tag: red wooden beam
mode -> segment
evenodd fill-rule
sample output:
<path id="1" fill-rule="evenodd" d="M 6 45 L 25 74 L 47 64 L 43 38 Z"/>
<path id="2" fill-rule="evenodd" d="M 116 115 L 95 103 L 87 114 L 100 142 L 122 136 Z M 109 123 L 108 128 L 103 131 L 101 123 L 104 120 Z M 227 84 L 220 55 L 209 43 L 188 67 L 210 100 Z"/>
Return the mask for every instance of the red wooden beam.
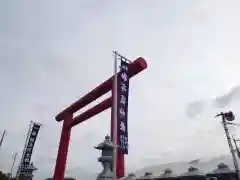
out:
<path id="1" fill-rule="evenodd" d="M 109 98 L 103 101 L 97 105 L 91 108 L 83 113 L 79 115 L 74 118 L 73 117 L 73 122 L 71 124 L 72 127 L 78 124 L 83 122 L 83 121 L 87 120 L 92 117 L 104 111 L 110 107 L 111 107 L 112 101 L 112 97 L 109 97 Z"/>
<path id="2" fill-rule="evenodd" d="M 67 158 L 68 150 L 70 139 L 71 129 L 70 127 L 72 120 L 73 115 L 71 114 L 67 115 L 69 116 L 65 116 L 65 120 L 63 122 L 62 131 L 59 146 L 58 153 L 56 161 L 56 165 L 55 167 L 53 179 L 56 180 L 64 180 L 64 176 L 66 164 Z"/>
<path id="3" fill-rule="evenodd" d="M 100 97 L 105 94 L 112 89 L 113 76 L 111 77 L 103 83 L 98 86 L 90 92 L 71 105 L 58 114 L 55 118 L 58 121 L 62 121 L 64 118 L 66 114 L 73 114 L 77 111 L 90 103 Z M 130 78 L 137 74 L 143 70 L 147 68 L 147 64 L 145 60 L 141 57 L 139 57 L 139 58 L 130 64 L 129 73 L 130 71 Z"/>

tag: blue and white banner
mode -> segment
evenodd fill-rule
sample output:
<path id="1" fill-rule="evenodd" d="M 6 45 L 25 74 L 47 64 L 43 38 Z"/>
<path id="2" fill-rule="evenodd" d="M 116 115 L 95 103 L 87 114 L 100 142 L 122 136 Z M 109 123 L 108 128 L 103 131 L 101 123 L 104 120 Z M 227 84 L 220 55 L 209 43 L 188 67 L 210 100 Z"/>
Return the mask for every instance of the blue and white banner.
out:
<path id="1" fill-rule="evenodd" d="M 29 136 L 27 144 L 23 157 L 23 161 L 20 167 L 20 174 L 26 174 L 28 170 L 29 165 L 30 163 L 33 150 L 34 145 L 39 131 L 41 125 L 34 123 L 32 127 L 31 132 Z"/>
<path id="2" fill-rule="evenodd" d="M 122 60 L 121 63 L 119 76 L 118 81 L 118 124 L 118 140 L 120 148 L 124 154 L 128 154 L 128 105 L 129 85 L 129 64 L 125 61 Z"/>

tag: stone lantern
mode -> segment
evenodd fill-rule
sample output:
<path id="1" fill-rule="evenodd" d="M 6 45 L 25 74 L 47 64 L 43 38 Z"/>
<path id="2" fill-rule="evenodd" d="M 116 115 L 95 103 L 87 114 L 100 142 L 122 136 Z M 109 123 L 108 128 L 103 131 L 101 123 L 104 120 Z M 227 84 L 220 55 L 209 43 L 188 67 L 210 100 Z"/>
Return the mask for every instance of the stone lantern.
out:
<path id="1" fill-rule="evenodd" d="M 111 169 L 112 169 L 113 159 L 113 151 L 114 145 L 111 141 L 109 136 L 106 136 L 104 141 L 98 145 L 98 146 L 94 148 L 102 151 L 102 156 L 98 158 L 98 161 L 101 162 L 101 163 L 103 167 L 103 171 L 98 175 L 97 180 L 112 180 L 113 178 L 113 173 Z"/>

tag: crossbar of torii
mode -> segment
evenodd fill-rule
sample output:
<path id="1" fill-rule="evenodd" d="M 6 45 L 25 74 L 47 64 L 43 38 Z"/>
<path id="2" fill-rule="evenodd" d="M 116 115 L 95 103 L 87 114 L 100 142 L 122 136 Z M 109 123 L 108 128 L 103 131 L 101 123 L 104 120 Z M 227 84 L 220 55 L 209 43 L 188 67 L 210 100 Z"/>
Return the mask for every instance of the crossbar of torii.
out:
<path id="1" fill-rule="evenodd" d="M 112 91 L 114 75 L 107 80 L 98 86 L 90 92 L 59 113 L 55 118 L 57 122 L 63 121 L 62 131 L 59 146 L 54 175 L 54 180 L 64 180 L 64 176 L 69 144 L 70 140 L 71 128 L 81 123 L 102 112 L 111 107 L 113 103 L 112 96 L 103 101 L 95 106 L 87 110 L 81 114 L 77 116 L 73 116 L 76 112 L 97 99 L 111 90 Z M 142 71 L 147 68 L 147 64 L 145 60 L 141 57 L 129 64 L 129 76 L 130 78 L 134 76 Z M 117 151 L 117 178 L 124 177 L 124 155 L 121 151 Z M 113 139 L 113 108 L 111 108 L 112 113 L 111 114 L 111 139 Z"/>

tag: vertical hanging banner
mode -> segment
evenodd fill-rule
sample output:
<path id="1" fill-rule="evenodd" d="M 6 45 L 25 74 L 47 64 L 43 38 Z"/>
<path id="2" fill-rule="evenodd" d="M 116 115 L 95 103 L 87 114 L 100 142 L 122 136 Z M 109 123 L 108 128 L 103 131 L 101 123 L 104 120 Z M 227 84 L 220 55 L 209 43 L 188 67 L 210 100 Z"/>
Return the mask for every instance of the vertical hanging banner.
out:
<path id="1" fill-rule="evenodd" d="M 128 105 L 129 85 L 129 64 L 125 61 L 121 60 L 120 73 L 119 72 L 118 83 L 118 127 L 118 140 L 120 148 L 124 154 L 128 154 Z"/>
<path id="2" fill-rule="evenodd" d="M 33 123 L 30 135 L 29 134 L 27 145 L 25 151 L 23 155 L 23 159 L 22 163 L 20 167 L 20 174 L 26 174 L 27 172 L 27 168 L 28 168 L 30 163 L 33 150 L 34 145 L 39 131 L 41 125 L 39 124 Z"/>

